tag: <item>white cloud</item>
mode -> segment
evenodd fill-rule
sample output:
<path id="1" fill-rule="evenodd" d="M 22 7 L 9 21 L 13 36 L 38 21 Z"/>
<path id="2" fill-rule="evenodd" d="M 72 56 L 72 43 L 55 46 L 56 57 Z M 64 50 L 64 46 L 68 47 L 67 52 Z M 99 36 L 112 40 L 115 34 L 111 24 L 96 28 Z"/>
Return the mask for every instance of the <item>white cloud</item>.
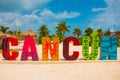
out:
<path id="1" fill-rule="evenodd" d="M 56 16 L 56 18 L 61 18 L 59 19 L 64 18 L 73 18 L 81 15 L 80 14 L 79 12 L 70 12 L 70 13 L 66 11 L 65 11 L 61 13 L 58 13 Z"/>
<path id="2" fill-rule="evenodd" d="M 67 11 L 55 13 L 47 9 L 43 9 L 42 11 L 40 10 L 35 10 L 30 14 L 25 14 L 23 15 L 19 12 L 0 12 L 0 25 L 8 26 L 12 28 L 12 29 L 16 29 L 18 28 L 24 31 L 28 29 L 33 29 L 33 27 L 35 31 L 37 31 L 41 24 L 45 24 L 49 26 L 47 27 L 51 27 L 48 29 L 53 29 L 54 27 L 54 30 L 56 26 L 59 21 L 65 19 L 72 18 L 76 17 L 80 15 L 80 13 L 76 12 L 67 12 Z"/>
<path id="3" fill-rule="evenodd" d="M 32 9 L 36 9 L 36 7 L 40 7 L 50 2 L 52 0 L 21 0 L 21 2 L 23 6 L 24 9 L 29 9 L 27 10 Z"/>
<path id="4" fill-rule="evenodd" d="M 22 15 L 18 12 L 13 12 L 15 13 L 11 12 L 0 12 L 0 24 L 8 26 L 10 26 L 11 23 L 16 20 L 20 18 L 21 16 Z"/>
<path id="5" fill-rule="evenodd" d="M 92 10 L 93 12 L 102 11 L 106 10 L 106 8 L 94 8 L 96 7 L 92 8 Z"/>
<path id="6" fill-rule="evenodd" d="M 53 12 L 47 9 L 43 9 L 40 13 L 40 16 L 45 17 L 54 17 L 55 15 Z"/>
<path id="7" fill-rule="evenodd" d="M 13 24 L 13 25 L 18 26 L 20 26 L 22 24 L 21 20 L 16 20 Z"/>
<path id="8" fill-rule="evenodd" d="M 65 11 L 63 12 L 55 13 L 47 9 L 43 9 L 42 13 L 41 11 L 40 14 L 41 16 L 46 17 L 51 17 L 56 19 L 60 19 L 73 18 L 81 15 L 80 14 L 79 12 L 69 12 Z"/>
<path id="9" fill-rule="evenodd" d="M 25 9 L 26 10 L 30 10 L 39 9 L 43 6 L 50 2 L 51 1 L 53 0 L 0 0 L 0 11 L 17 11 Z"/>
<path id="10" fill-rule="evenodd" d="M 106 11 L 105 9 L 104 13 L 97 15 L 93 21 L 93 22 L 96 27 L 106 29 L 111 28 L 113 31 L 112 27 L 113 29 L 113 25 L 114 25 L 118 26 L 115 28 L 114 26 L 114 30 L 120 30 L 120 7 L 119 9 L 120 5 L 120 0 L 103 0 L 106 2 L 107 6 Z"/>
<path id="11" fill-rule="evenodd" d="M 42 21 L 41 22 L 41 18 L 37 16 L 32 14 L 28 15 L 23 15 L 19 12 L 10 12 L 12 13 L 8 12 L 4 12 L 0 13 L 0 18 L 1 22 L 0 20 L 0 25 L 8 26 L 9 27 L 12 29 L 20 29 L 24 31 L 25 30 L 33 28 L 31 27 L 35 28 L 36 27 L 40 27 L 37 25 L 40 25 Z"/>

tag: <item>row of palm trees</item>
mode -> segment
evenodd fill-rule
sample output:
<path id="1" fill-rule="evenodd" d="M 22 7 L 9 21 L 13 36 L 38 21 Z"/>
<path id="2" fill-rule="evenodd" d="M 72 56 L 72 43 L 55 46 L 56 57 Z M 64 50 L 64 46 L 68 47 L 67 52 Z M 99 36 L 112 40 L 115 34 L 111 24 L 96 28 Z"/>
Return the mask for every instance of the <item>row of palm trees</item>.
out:
<path id="1" fill-rule="evenodd" d="M 70 31 L 70 26 L 67 25 L 65 21 L 62 21 L 58 23 L 56 27 L 56 33 L 54 34 L 50 34 L 50 30 L 46 27 L 48 26 L 44 24 L 39 27 L 38 31 L 38 35 L 37 42 L 40 43 L 41 43 L 41 37 L 49 37 L 58 36 L 61 43 L 62 41 L 63 43 L 63 40 L 67 37 L 66 34 L 66 33 L 70 33 L 71 32 L 74 36 L 80 40 L 82 39 L 82 36 L 90 36 L 91 34 L 94 30 L 93 28 L 89 27 L 83 31 L 79 28 L 74 28 L 73 32 Z M 21 37 L 22 32 L 19 30 L 17 30 L 11 31 L 9 27 L 1 26 L 0 27 L 0 31 L 6 34 L 9 34 L 16 37 L 18 39 L 22 38 Z M 104 35 L 106 36 L 110 36 L 112 32 L 109 30 L 105 32 L 101 29 L 97 29 L 98 35 L 100 37 Z M 120 40 L 120 31 L 116 31 L 115 33 L 114 31 L 114 35 L 118 37 Z"/>
<path id="2" fill-rule="evenodd" d="M 41 37 L 44 36 L 44 37 L 47 36 L 51 37 L 56 36 L 58 36 L 60 41 L 60 43 L 64 41 L 64 40 L 67 36 L 66 37 L 66 33 L 70 33 L 70 26 L 67 25 L 65 21 L 61 21 L 63 22 L 58 23 L 56 27 L 56 34 L 52 35 L 50 35 L 50 32 L 48 28 L 47 29 L 47 25 L 44 24 L 43 26 L 42 24 L 39 30 L 39 31 L 38 35 L 39 33 L 38 43 L 41 43 L 42 42 Z M 71 32 L 77 39 L 78 37 L 78 39 L 82 44 L 82 37 L 85 36 L 90 36 L 94 30 L 93 28 L 89 27 L 83 31 L 79 28 L 74 28 L 73 32 Z M 107 31 L 104 32 L 102 29 L 98 29 L 96 30 L 97 32 L 99 37 L 104 36 L 102 35 L 107 36 L 108 36 L 112 35 L 117 36 L 119 40 L 120 40 L 120 31 L 112 32 L 111 32 L 109 28 Z M 120 41 L 119 41 L 118 45 L 120 46 Z M 91 43 L 90 44 L 91 46 Z"/>
<path id="3" fill-rule="evenodd" d="M 13 31 L 9 29 L 11 28 L 7 27 L 1 25 L 0 27 L 0 31 L 6 34 L 12 35 L 12 36 L 17 38 L 18 39 L 22 38 L 21 37 L 22 32 L 19 30 L 15 30 Z"/>

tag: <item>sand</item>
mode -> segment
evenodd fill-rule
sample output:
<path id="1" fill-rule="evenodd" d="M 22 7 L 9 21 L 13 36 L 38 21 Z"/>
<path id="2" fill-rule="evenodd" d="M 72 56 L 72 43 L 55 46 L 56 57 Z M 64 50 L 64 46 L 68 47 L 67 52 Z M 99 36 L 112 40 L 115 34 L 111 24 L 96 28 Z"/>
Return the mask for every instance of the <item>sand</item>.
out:
<path id="1" fill-rule="evenodd" d="M 80 60 L 83 58 L 81 52 L 81 46 L 74 47 L 73 48 L 71 44 L 70 47 L 70 54 L 72 54 L 72 51 L 75 50 L 79 51 L 80 53 L 79 58 L 75 61 L 66 61 L 62 59 L 64 59 L 62 53 L 62 44 L 60 44 L 59 54 L 60 58 L 60 61 L 49 61 L 45 62 L 40 60 L 40 61 L 34 62 L 30 60 L 29 60 L 25 62 L 20 61 L 21 54 L 21 50 L 20 53 L 20 54 L 16 61 L 7 61 L 3 60 L 2 55 L 0 55 L 0 80 L 120 80 L 119 71 L 120 73 L 120 58 L 119 56 L 120 48 L 118 48 L 118 60 L 114 61 L 106 60 L 108 61 L 103 61 L 99 60 L 99 55 L 97 59 L 98 60 L 92 61 Z M 41 60 L 42 55 L 41 52 L 41 45 L 37 45 L 38 55 L 39 53 L 39 57 Z M 20 44 L 18 48 L 22 48 Z"/>
<path id="2" fill-rule="evenodd" d="M 116 62 L 112 63 L 96 63 L 92 62 L 94 63 L 84 63 L 62 64 L 4 64 L 0 65 L 0 80 L 119 80 L 120 78 L 119 74 L 120 70 L 120 63 Z"/>

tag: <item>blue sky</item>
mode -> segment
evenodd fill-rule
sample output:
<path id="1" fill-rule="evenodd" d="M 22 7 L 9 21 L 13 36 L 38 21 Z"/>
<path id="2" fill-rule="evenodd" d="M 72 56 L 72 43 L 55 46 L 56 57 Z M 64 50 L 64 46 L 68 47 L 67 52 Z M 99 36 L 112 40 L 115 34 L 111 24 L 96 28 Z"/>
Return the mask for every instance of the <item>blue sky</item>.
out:
<path id="1" fill-rule="evenodd" d="M 49 29 L 53 35 L 55 32 L 55 28 L 60 21 L 65 21 L 68 23 L 66 24 L 72 27 L 70 28 L 71 32 L 72 32 L 74 28 L 78 27 L 82 30 L 83 30 L 90 26 L 95 29 L 101 28 L 105 30 L 109 29 L 110 27 L 111 31 L 120 30 L 120 7 L 120 0 L 0 0 L 0 25 L 8 26 L 9 27 L 13 30 L 22 29 L 20 30 L 25 31 L 28 29 L 33 29 L 36 33 L 38 29 L 42 24 L 46 24 Z M 88 24 L 89 20 L 92 23 Z M 112 26 L 115 25 L 115 27 Z"/>

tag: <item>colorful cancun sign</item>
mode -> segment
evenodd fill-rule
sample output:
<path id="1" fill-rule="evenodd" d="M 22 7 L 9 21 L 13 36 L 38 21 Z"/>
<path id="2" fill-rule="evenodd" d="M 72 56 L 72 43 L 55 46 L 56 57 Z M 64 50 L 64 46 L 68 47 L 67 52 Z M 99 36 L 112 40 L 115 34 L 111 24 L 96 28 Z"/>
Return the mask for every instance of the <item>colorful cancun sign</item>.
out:
<path id="1" fill-rule="evenodd" d="M 117 60 L 117 54 L 118 40 L 116 36 L 112 36 L 108 37 L 109 36 L 103 36 L 100 38 L 94 34 L 92 34 L 92 41 L 89 36 L 84 36 L 82 40 L 83 40 L 82 43 L 82 52 L 81 52 L 83 56 L 86 60 L 94 60 L 96 59 L 98 55 L 98 49 L 100 44 L 100 60 Z M 48 54 L 50 54 L 52 60 L 54 61 L 58 61 L 59 59 L 59 38 L 57 37 L 53 37 L 52 39 L 53 43 L 52 44 L 49 37 L 42 37 L 42 59 L 43 61 L 47 61 L 48 59 Z M 39 58 L 36 47 L 34 38 L 30 37 L 26 37 L 24 40 L 24 43 L 22 51 L 21 60 L 21 61 L 25 61 L 28 60 L 28 57 L 32 57 L 33 62 L 34 61 L 38 61 L 39 59 Z M 3 39 L 2 44 L 2 55 L 4 59 L 9 60 L 16 60 L 17 56 L 18 58 L 19 52 L 12 52 L 12 54 L 10 54 L 10 44 L 8 43 L 11 43 L 11 46 L 17 46 L 18 44 L 18 40 L 15 38 L 10 37 Z M 69 55 L 69 43 L 72 42 L 73 42 L 73 46 L 77 46 L 81 44 L 80 43 L 78 39 L 74 37 L 70 36 L 72 37 L 68 37 L 64 40 L 63 45 L 63 56 L 65 59 L 66 60 L 76 60 L 78 58 L 79 54 L 79 52 L 74 50 L 72 55 Z M 89 43 L 91 40 L 92 46 L 91 44 L 92 49 L 92 53 L 89 52 Z"/>

